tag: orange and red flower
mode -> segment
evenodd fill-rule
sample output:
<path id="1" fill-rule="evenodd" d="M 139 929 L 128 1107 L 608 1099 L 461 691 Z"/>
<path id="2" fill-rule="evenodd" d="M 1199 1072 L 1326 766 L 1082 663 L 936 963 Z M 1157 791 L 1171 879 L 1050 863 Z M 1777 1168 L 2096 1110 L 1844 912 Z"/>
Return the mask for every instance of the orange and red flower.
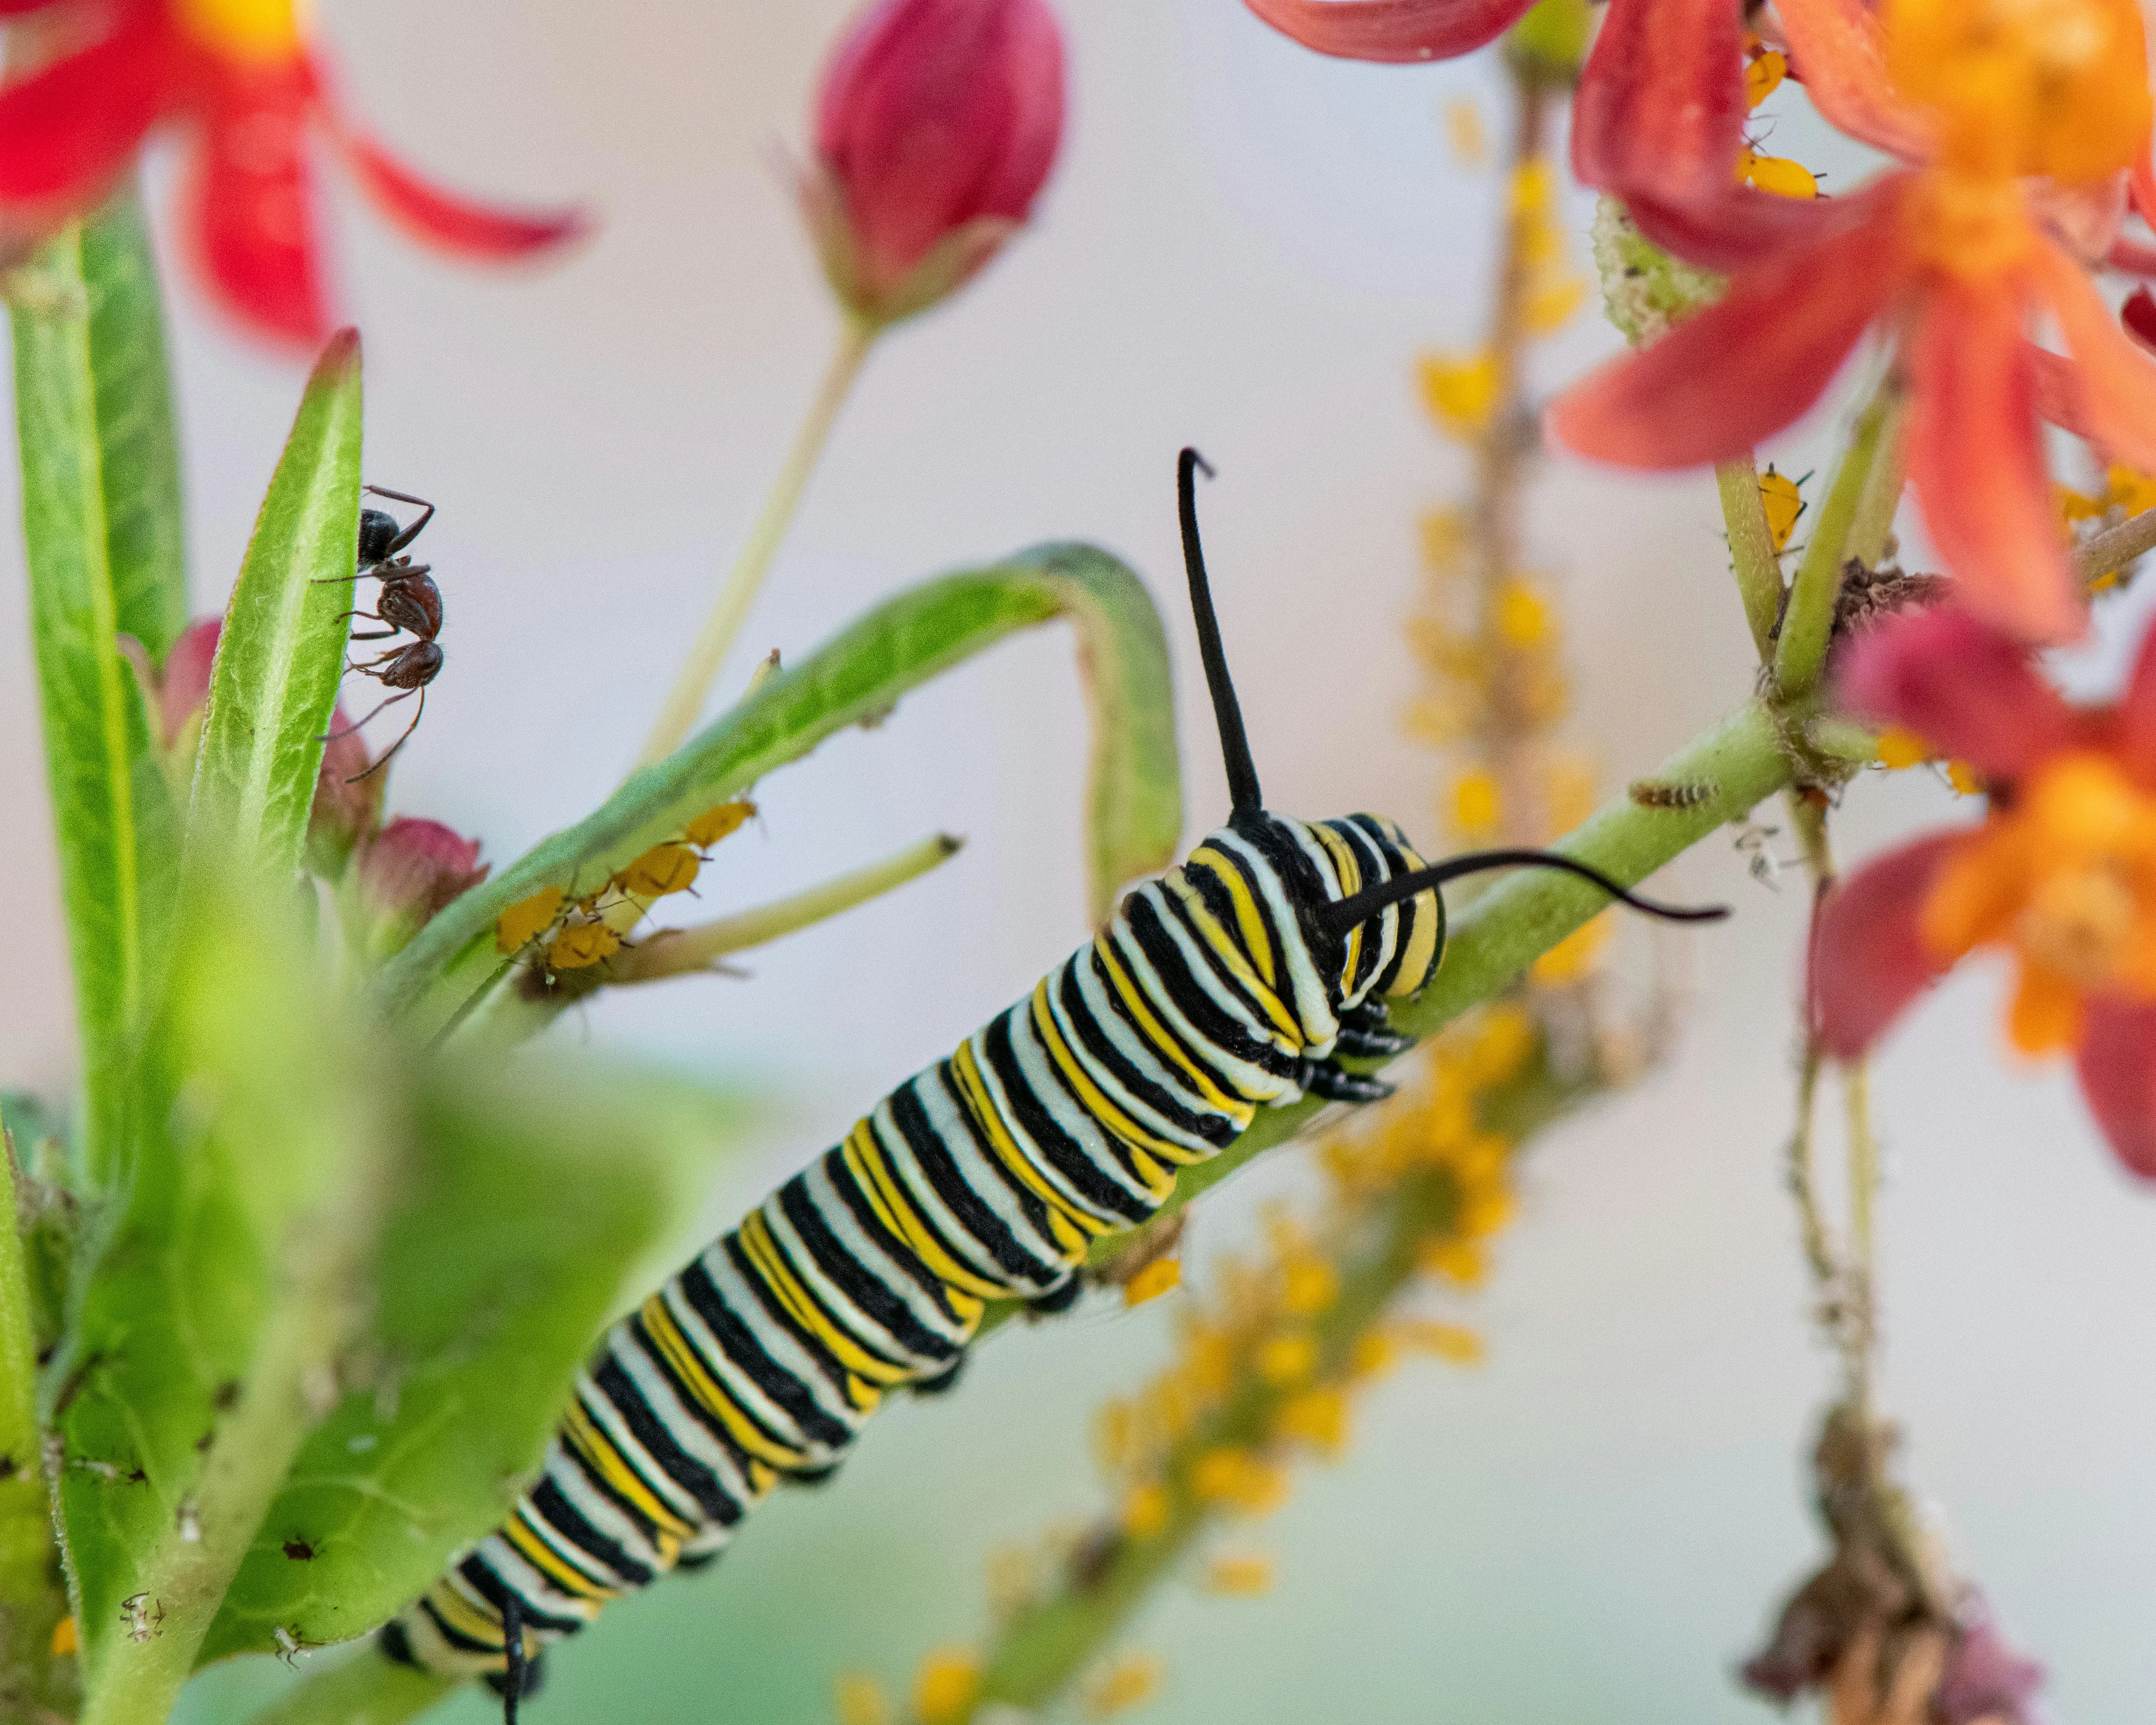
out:
<path id="1" fill-rule="evenodd" d="M 1853 132 L 1918 158 L 1847 198 L 1804 203 L 1735 188 L 1686 206 L 1625 194 L 1650 234 L 1697 262 L 1737 272 L 1727 295 L 1642 353 L 1614 362 L 1560 398 L 1550 413 L 1553 434 L 1577 451 L 1630 465 L 1676 468 L 1740 456 L 1813 406 L 1866 331 L 1878 326 L 1898 342 L 1912 398 L 1906 446 L 1908 472 L 1933 537 L 1970 608 L 2026 640 L 2071 639 L 2086 626 L 2055 512 L 2037 420 L 2045 404 L 2118 459 L 2144 467 L 2156 454 L 2156 367 L 2126 338 L 2076 259 L 2049 230 L 2060 197 L 2134 175 L 2144 164 L 2151 112 L 2142 21 L 2134 0 L 2063 0 L 2051 8 L 2020 8 L 1989 0 L 1888 0 L 1883 26 L 1861 0 L 1782 0 L 1794 57 L 1822 111 Z M 2074 363 L 2043 354 L 2026 339 L 2032 317 L 2055 319 Z"/>
<path id="2" fill-rule="evenodd" d="M 1866 716 L 1916 732 L 1942 754 L 1970 763 L 1989 791 L 1989 811 L 1981 825 L 1926 836 L 1870 864 L 1832 891 L 1821 905 L 1815 933 L 1810 992 L 1816 1029 L 1825 1047 L 1840 1058 L 1861 1055 L 1930 983 L 1979 948 L 2001 947 L 2018 960 L 2020 978 L 2007 1023 L 2013 1045 L 2032 1056 L 2072 1050 L 2090 1107 L 2121 1159 L 2137 1173 L 2156 1179 L 2156 629 L 2152 629 L 2120 701 L 2097 709 L 2071 706 L 2038 675 L 2015 641 L 1969 615 L 1952 609 L 1892 619 L 1850 647 L 1838 680 L 1844 701 Z"/>
<path id="3" fill-rule="evenodd" d="M 470 258 L 517 258 L 566 240 L 583 226 L 575 212 L 525 213 L 483 208 L 438 190 L 396 160 L 339 108 L 325 65 L 305 37 L 298 0 L 0 0 L 0 13 L 48 30 L 61 56 L 0 89 L 0 213 L 19 225 L 54 225 L 96 204 L 125 171 L 149 130 L 167 119 L 189 123 L 196 131 L 187 203 L 187 232 L 205 274 L 229 308 L 257 330 L 295 342 L 319 343 L 330 326 L 309 137 L 317 132 L 337 151 L 373 203 L 431 244 Z"/>

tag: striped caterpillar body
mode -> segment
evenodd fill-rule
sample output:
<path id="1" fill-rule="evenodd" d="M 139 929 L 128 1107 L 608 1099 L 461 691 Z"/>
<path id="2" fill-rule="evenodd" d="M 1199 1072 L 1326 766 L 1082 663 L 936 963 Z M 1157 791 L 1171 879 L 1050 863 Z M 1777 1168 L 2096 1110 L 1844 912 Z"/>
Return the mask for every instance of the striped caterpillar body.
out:
<path id="1" fill-rule="evenodd" d="M 1312 1093 L 1360 1101 L 1382 1088 L 1335 1065 L 1338 1055 L 1398 1052 L 1378 1001 L 1422 988 L 1441 951 L 1442 909 L 1433 888 L 1342 934 L 1317 923 L 1310 910 L 1424 866 L 1395 825 L 1367 814 L 1315 825 L 1257 812 L 1209 836 L 1183 866 L 1129 894 L 1106 928 L 1004 1014 L 902 1086 L 613 1330 L 583 1374 L 536 1483 L 508 1517 L 383 1637 L 385 1651 L 436 1670 L 502 1668 L 502 1609 L 513 1598 L 530 1640 L 542 1644 L 582 1628 L 613 1597 L 721 1548 L 738 1521 L 780 1480 L 819 1476 L 834 1466 L 886 1391 L 952 1374 L 991 1300 L 1050 1301 L 1068 1291 L 1093 1240 L 1147 1221 L 1171 1193 L 1179 1167 L 1209 1158 L 1247 1127 L 1258 1107 Z"/>
<path id="2" fill-rule="evenodd" d="M 889 1390 L 948 1387 L 991 1300 L 1019 1299 L 1050 1311 L 1069 1302 L 1092 1242 L 1154 1217 L 1171 1194 L 1179 1168 L 1209 1158 L 1247 1129 L 1259 1108 L 1312 1095 L 1351 1103 L 1381 1097 L 1389 1087 L 1338 1064 L 1402 1052 L 1384 1003 L 1419 992 L 1436 972 L 1445 940 L 1442 882 L 1490 867 L 1563 869 L 1645 912 L 1687 921 L 1724 915 L 1655 905 L 1570 858 L 1529 850 L 1486 851 L 1426 865 L 1393 822 L 1366 814 L 1312 824 L 1265 810 L 1214 621 L 1197 531 L 1192 450 L 1179 460 L 1179 504 L 1193 610 L 1226 766 L 1233 815 L 1178 867 L 1128 893 L 1106 928 L 1013 1007 L 899 1089 L 611 1331 L 578 1381 L 536 1481 L 504 1522 L 378 1638 L 386 1656 L 440 1672 L 488 1672 L 512 1716 L 535 1650 L 583 1627 L 615 1596 L 715 1558 L 742 1518 L 777 1483 L 827 1476 Z"/>

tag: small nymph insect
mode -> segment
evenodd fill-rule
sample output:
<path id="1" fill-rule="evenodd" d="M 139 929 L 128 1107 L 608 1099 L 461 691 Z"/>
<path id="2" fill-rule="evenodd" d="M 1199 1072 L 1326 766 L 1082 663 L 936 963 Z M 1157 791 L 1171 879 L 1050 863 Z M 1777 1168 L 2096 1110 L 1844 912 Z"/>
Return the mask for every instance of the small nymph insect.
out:
<path id="1" fill-rule="evenodd" d="M 383 623 L 385 629 L 353 634 L 353 641 L 387 640 L 403 632 L 415 639 L 365 662 L 346 666 L 401 692 L 388 696 L 357 722 L 326 735 L 323 741 L 336 741 L 357 732 L 388 706 L 418 693 L 421 702 L 410 723 L 390 749 L 350 782 L 357 782 L 380 770 L 401 748 L 424 716 L 425 691 L 442 669 L 444 656 L 436 640 L 444 624 L 444 603 L 429 565 L 415 565 L 405 550 L 431 521 L 436 506 L 416 496 L 369 485 L 368 493 L 419 507 L 423 512 L 407 526 L 386 511 L 365 507 L 361 511 L 353 575 L 324 578 L 313 584 L 336 584 L 371 578 L 379 583 L 375 611 L 352 608 L 344 617 Z"/>

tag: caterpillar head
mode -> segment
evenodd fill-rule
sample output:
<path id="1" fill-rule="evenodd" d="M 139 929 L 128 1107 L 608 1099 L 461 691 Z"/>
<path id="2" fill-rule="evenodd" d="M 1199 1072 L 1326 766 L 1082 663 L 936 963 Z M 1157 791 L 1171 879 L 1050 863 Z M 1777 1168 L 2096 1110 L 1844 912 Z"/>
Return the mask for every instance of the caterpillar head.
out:
<path id="1" fill-rule="evenodd" d="M 1555 853 L 1522 850 L 1481 851 L 1428 865 L 1390 819 L 1365 814 L 1311 824 L 1265 810 L 1212 604 L 1196 516 L 1194 475 L 1212 471 L 1194 449 L 1184 449 L 1178 460 L 1178 505 L 1193 611 L 1234 808 L 1229 826 L 1206 844 L 1240 841 L 1266 855 L 1287 890 L 1316 975 L 1301 979 L 1296 1007 L 1312 1045 L 1329 1044 L 1335 1014 L 1374 998 L 1412 996 L 1433 980 L 1443 955 L 1447 926 L 1440 887 L 1445 880 L 1491 869 L 1519 866 L 1558 870 L 1587 879 L 1630 907 L 1675 921 L 1716 920 L 1728 914 L 1725 906 L 1685 910 L 1639 898 L 1592 867 Z"/>

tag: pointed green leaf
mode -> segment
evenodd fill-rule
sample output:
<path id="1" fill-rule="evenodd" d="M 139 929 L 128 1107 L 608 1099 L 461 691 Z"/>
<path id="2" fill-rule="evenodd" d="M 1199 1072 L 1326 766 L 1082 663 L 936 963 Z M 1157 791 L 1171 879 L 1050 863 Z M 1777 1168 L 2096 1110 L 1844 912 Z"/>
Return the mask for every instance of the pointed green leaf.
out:
<path id="1" fill-rule="evenodd" d="M 351 585 L 326 584 L 353 573 L 361 483 L 362 381 L 357 332 L 347 330 L 333 337 L 314 369 L 256 523 L 219 638 L 189 815 L 190 880 L 203 845 L 251 855 L 267 876 L 281 877 L 300 868 L 323 747 L 343 672 Z"/>
<path id="2" fill-rule="evenodd" d="M 154 280 L 142 240 L 139 210 L 129 197 L 87 225 L 64 229 L 19 274 L 10 305 L 30 608 L 87 1090 L 84 1153 L 94 1183 L 109 1178 L 126 1127 L 128 1049 L 147 1009 L 167 932 L 177 836 L 171 795 L 157 766 L 142 692 L 116 639 L 126 632 L 161 653 L 185 618 L 178 493 Z"/>
<path id="3" fill-rule="evenodd" d="M 367 1348 L 370 1375 L 314 1433 L 265 1520 L 202 1655 L 276 1651 L 275 1630 L 309 1645 L 349 1640 L 388 1620 L 436 1579 L 456 1550 L 497 1526 L 536 1466 L 596 1336 L 664 1261 L 701 1202 L 715 1158 L 738 1133 L 747 1111 L 649 1074 L 564 1072 L 557 1057 L 454 1064 L 429 1074 L 412 1124 L 408 1201 L 390 1219 L 373 1274 L 378 1312 Z"/>
<path id="4" fill-rule="evenodd" d="M 799 664 L 779 674 L 667 758 L 639 772 L 585 821 L 543 842 L 516 864 L 455 901 L 382 971 L 379 998 L 390 1011 L 410 1010 L 447 968 L 457 968 L 420 1017 L 438 1023 L 493 969 L 492 928 L 501 911 L 550 885 L 588 888 L 654 843 L 679 834 L 688 819 L 808 751 L 834 732 L 880 714 L 901 696 L 1018 629 L 1066 617 L 1075 625 L 1095 722 L 1089 808 L 1095 914 L 1104 915 L 1122 885 L 1171 860 L 1180 833 L 1181 809 L 1168 660 L 1158 615 L 1138 578 L 1110 555 L 1086 545 L 1054 544 L 1024 552 L 1003 562 L 928 581 L 878 606 Z"/>

